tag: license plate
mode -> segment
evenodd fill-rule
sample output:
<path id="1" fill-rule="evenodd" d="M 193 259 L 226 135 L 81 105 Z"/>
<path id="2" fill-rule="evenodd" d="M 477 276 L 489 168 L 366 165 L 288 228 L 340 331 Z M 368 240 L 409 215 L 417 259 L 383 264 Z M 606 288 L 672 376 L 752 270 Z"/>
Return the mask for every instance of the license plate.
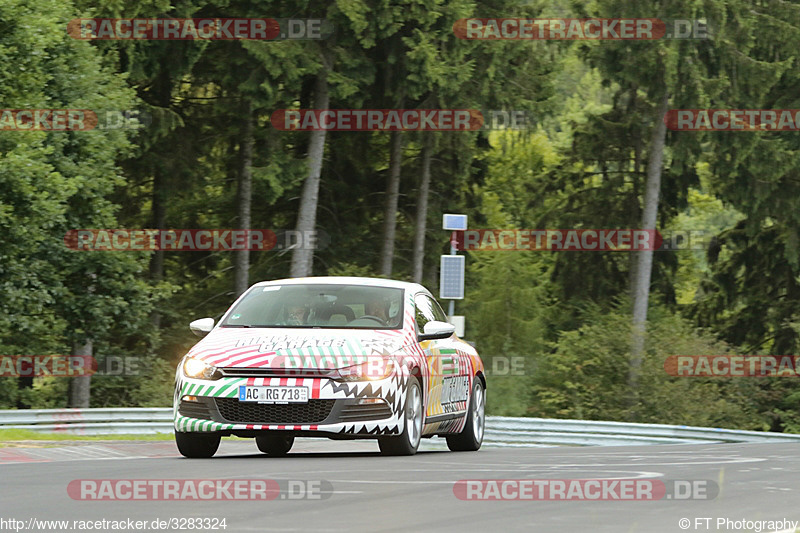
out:
<path id="1" fill-rule="evenodd" d="M 308 387 L 284 386 L 239 386 L 239 402 L 251 402 L 273 404 L 300 403 L 308 403 Z"/>

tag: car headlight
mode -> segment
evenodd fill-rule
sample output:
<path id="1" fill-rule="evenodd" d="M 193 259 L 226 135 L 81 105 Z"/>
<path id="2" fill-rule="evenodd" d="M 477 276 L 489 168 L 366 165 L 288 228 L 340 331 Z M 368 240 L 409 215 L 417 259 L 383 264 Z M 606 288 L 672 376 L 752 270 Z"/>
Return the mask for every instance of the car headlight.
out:
<path id="1" fill-rule="evenodd" d="M 331 377 L 338 381 L 352 382 L 353 381 L 374 381 L 384 379 L 392 375 L 395 369 L 395 363 L 392 359 L 376 358 L 372 358 L 364 363 L 341 368 L 334 370 Z"/>
<path id="2" fill-rule="evenodd" d="M 193 357 L 186 357 L 183 363 L 183 370 L 185 375 L 191 378 L 198 379 L 215 380 L 220 378 L 221 374 L 215 366 L 211 365 L 204 361 Z"/>

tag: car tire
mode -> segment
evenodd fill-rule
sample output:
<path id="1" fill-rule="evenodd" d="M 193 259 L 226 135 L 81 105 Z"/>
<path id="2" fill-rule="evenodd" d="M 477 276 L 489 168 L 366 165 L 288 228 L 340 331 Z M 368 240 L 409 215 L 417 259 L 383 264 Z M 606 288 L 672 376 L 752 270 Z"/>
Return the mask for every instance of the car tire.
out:
<path id="1" fill-rule="evenodd" d="M 220 434 L 208 433 L 187 433 L 175 431 L 174 433 L 176 444 L 180 453 L 187 458 L 209 458 L 213 456 L 218 449 L 221 438 Z"/>
<path id="2" fill-rule="evenodd" d="M 472 394 L 470 400 L 470 406 L 465 425 L 461 433 L 456 435 L 447 436 L 446 440 L 448 447 L 451 451 L 477 451 L 481 447 L 484 434 L 485 422 L 485 389 L 480 378 L 476 377 L 474 379 Z"/>
<path id="3" fill-rule="evenodd" d="M 400 456 L 414 455 L 417 451 L 420 443 L 424 412 L 422 398 L 422 392 L 419 380 L 413 375 L 410 379 L 403 412 L 404 416 L 404 428 L 402 433 L 397 436 L 379 438 L 378 441 L 380 450 L 383 455 Z"/>
<path id="4" fill-rule="evenodd" d="M 284 456 L 289 452 L 293 445 L 295 437 L 292 433 L 275 433 L 267 433 L 255 436 L 256 445 L 261 452 L 271 456 Z"/>

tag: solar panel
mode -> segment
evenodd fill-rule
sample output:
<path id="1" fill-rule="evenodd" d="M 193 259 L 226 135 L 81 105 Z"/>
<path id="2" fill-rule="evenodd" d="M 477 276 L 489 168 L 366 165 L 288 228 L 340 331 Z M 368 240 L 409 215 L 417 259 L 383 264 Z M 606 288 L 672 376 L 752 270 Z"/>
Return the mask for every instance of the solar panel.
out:
<path id="1" fill-rule="evenodd" d="M 442 255 L 440 258 L 440 298 L 445 299 L 464 299 L 465 260 L 465 256 L 453 255 Z"/>
<path id="2" fill-rule="evenodd" d="M 462 230 L 462 231 L 467 229 L 467 215 L 457 214 L 443 214 L 443 229 L 446 230 Z"/>

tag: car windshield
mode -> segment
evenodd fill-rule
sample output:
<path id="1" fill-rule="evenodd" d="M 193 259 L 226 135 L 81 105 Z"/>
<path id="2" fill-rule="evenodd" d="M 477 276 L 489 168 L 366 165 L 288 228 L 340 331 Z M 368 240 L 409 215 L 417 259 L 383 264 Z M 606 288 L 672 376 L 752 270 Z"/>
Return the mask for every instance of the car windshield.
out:
<path id="1" fill-rule="evenodd" d="M 402 328 L 403 306 L 403 290 L 398 288 L 377 287 L 358 285 L 320 284 L 290 285 L 271 285 L 254 287 L 231 311 L 220 327 L 257 327 L 312 328 L 380 329 L 398 329 Z"/>

